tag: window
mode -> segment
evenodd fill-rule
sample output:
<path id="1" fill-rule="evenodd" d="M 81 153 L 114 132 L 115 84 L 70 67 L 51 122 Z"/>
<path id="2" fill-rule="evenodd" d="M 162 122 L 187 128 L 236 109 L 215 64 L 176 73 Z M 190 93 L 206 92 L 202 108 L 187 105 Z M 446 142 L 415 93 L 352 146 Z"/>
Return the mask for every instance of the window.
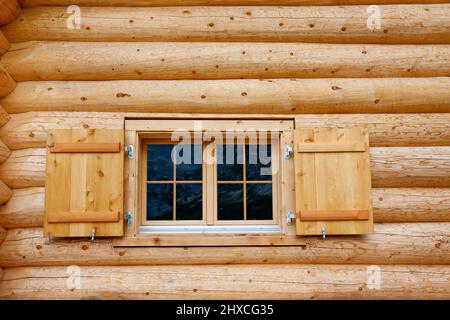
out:
<path id="1" fill-rule="evenodd" d="M 137 205 L 140 220 L 138 233 L 166 234 L 171 233 L 281 233 L 280 218 L 280 137 L 286 124 L 282 121 L 263 122 L 250 120 L 246 121 L 185 120 L 173 121 L 164 120 L 146 121 L 132 121 L 139 146 L 139 194 Z"/>

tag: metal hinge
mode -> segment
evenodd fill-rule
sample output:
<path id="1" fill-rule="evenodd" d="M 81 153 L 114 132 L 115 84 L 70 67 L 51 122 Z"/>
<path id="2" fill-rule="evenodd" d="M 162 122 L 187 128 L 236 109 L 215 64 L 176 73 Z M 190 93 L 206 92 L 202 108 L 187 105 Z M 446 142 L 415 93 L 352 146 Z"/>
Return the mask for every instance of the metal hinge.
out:
<path id="1" fill-rule="evenodd" d="M 127 211 L 129 212 L 124 213 L 124 219 L 127 220 L 128 227 L 132 227 L 133 223 L 133 215 L 131 211 Z"/>
<path id="2" fill-rule="evenodd" d="M 286 214 L 286 224 L 288 225 L 292 225 L 292 220 L 296 218 L 296 217 L 295 213 L 291 211 L 287 211 Z"/>
<path id="3" fill-rule="evenodd" d="M 286 147 L 285 145 L 284 152 L 284 157 L 286 160 L 291 159 L 293 151 L 293 147 L 289 145 L 287 145 Z"/>
<path id="4" fill-rule="evenodd" d="M 128 156 L 128 157 L 130 160 L 133 159 L 134 153 L 134 149 L 133 145 L 129 144 L 124 147 L 124 151 L 127 152 Z"/>

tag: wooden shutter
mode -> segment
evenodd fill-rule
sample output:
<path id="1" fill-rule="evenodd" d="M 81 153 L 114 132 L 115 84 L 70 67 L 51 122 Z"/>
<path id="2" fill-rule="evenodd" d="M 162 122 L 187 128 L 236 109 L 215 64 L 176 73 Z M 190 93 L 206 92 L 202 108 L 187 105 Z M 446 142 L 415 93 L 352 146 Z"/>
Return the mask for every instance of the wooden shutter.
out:
<path id="1" fill-rule="evenodd" d="M 96 237 L 109 236 L 123 236 L 123 167 L 124 155 L 123 150 L 124 130 L 69 129 L 67 130 L 49 130 L 47 141 L 45 199 L 45 211 L 44 234 L 56 237 L 90 237 L 94 228 Z"/>
<path id="2" fill-rule="evenodd" d="M 370 162 L 368 131 L 363 128 L 326 128 L 324 129 L 296 129 L 294 135 L 294 155 L 295 167 L 296 209 L 297 213 L 296 228 L 298 235 L 321 235 L 324 230 L 326 235 L 349 234 L 366 234 L 373 233 L 373 218 L 371 200 L 371 185 Z"/>

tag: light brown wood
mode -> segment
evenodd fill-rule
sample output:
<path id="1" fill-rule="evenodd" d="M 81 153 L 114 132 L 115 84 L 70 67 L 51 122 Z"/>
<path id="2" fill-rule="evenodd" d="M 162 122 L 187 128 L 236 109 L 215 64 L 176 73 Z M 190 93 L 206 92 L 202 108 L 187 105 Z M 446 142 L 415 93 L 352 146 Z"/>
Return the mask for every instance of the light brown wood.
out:
<path id="1" fill-rule="evenodd" d="M 450 43 L 450 22 L 448 18 L 450 9 L 447 4 L 430 4 L 426 5 L 404 5 L 378 6 L 382 13 L 380 29 L 367 28 L 367 21 L 371 14 L 367 12 L 368 6 L 299 7 L 181 7 L 126 8 L 90 7 L 83 7 L 80 28 L 67 29 L 67 18 L 73 13 L 67 13 L 67 7 L 37 7 L 25 9 L 21 18 L 3 27 L 2 30 L 11 42 L 19 42 L 33 40 L 111 41 L 216 41 L 291 42 L 354 43 Z"/>
<path id="2" fill-rule="evenodd" d="M 323 128 L 336 126 L 341 127 L 366 127 L 369 131 L 369 139 L 371 147 L 382 146 L 382 147 L 393 146 L 450 146 L 450 128 L 449 130 L 450 117 L 450 113 L 431 114 L 419 113 L 417 114 L 333 114 L 315 115 L 311 114 L 297 115 L 295 120 L 296 128 Z M 2 136 L 2 130 L 0 130 L 0 136 Z"/>
<path id="3" fill-rule="evenodd" d="M 4 144 L 2 140 L 0 140 L 0 164 L 4 162 L 10 155 L 11 154 L 11 150 Z"/>
<path id="4" fill-rule="evenodd" d="M 345 127 L 363 126 L 369 129 L 369 138 L 371 147 L 382 146 L 450 146 L 450 131 L 447 126 L 450 121 L 450 113 L 420 113 L 416 114 L 336 114 L 315 115 L 307 114 L 296 116 L 296 128 L 314 128 L 338 126 Z M 4 120 L 10 119 L 9 123 L 0 129 L 0 138 L 11 150 L 40 147 L 45 147 L 47 129 L 60 128 L 64 129 L 71 128 L 99 128 L 117 129 L 123 127 L 123 119 L 127 114 L 119 112 L 115 113 L 75 112 L 28 112 L 19 114 L 13 114 Z M 201 118 L 203 115 L 189 114 L 143 114 L 134 116 L 149 118 Z M 208 115 L 217 119 L 229 118 L 237 119 L 243 117 L 242 115 L 223 115 Z M 245 116 L 252 118 L 264 118 L 263 114 Z M 273 118 L 281 118 L 281 115 L 274 115 Z M 0 113 L 0 126 L 2 122 L 1 111 Z"/>
<path id="5" fill-rule="evenodd" d="M 45 202 L 44 231 L 45 235 L 50 234 L 54 237 L 90 237 L 94 229 L 96 237 L 113 236 L 123 236 L 123 168 L 124 154 L 122 149 L 119 153 L 51 153 L 47 147 L 46 159 Z M 47 144 L 52 143 L 69 143 L 79 141 L 87 143 L 111 142 L 123 144 L 124 136 L 124 131 L 120 129 L 115 130 L 99 129 L 55 129 L 49 131 Z M 61 213 L 63 222 L 54 223 L 54 213 Z M 83 213 L 95 222 L 77 222 L 81 219 L 88 218 L 82 215 Z M 114 221 L 110 222 L 112 218 L 106 212 L 115 212 Z M 108 222 L 98 221 L 104 215 Z M 64 222 L 68 219 L 77 220 L 76 222 Z M 98 212 L 98 217 L 93 217 L 94 212 Z"/>
<path id="6" fill-rule="evenodd" d="M 22 14 L 22 10 L 20 6 L 17 1 L 18 0 L 0 0 L 0 25 L 2 25 L 10 23 L 16 19 Z"/>
<path id="7" fill-rule="evenodd" d="M 47 212 L 47 223 L 74 223 L 97 222 L 119 222 L 119 216 L 120 212 Z"/>
<path id="8" fill-rule="evenodd" d="M 10 50 L 10 44 L 8 40 L 6 38 L 0 30 L 0 55 L 4 54 L 9 48 Z"/>
<path id="9" fill-rule="evenodd" d="M 312 5 L 316 6 L 321 5 L 344 5 L 349 4 L 353 5 L 370 4 L 387 4 L 438 3 L 446 3 L 448 0 L 126 0 L 77 0 L 76 3 L 81 6 L 125 6 L 125 7 L 140 6 L 144 7 L 175 6 L 238 6 L 236 5 L 283 6 Z M 18 0 L 22 7 L 30 7 L 42 5 L 69 5 L 73 4 L 73 0 Z"/>
<path id="10" fill-rule="evenodd" d="M 0 105 L 0 128 L 6 124 L 9 121 L 10 117 L 4 108 Z"/>
<path id="11" fill-rule="evenodd" d="M 376 222 L 403 222 L 408 221 L 412 222 L 439 221 L 445 221 L 450 222 L 450 188 L 441 188 L 437 189 L 433 188 L 374 188 L 372 198 L 374 210 L 374 218 Z"/>
<path id="12" fill-rule="evenodd" d="M 4 227 L 0 225 L 0 245 L 2 244 L 7 235 L 7 231 Z M 0 281 L 1 279 L 1 275 L 2 275 L 0 272 Z"/>
<path id="13" fill-rule="evenodd" d="M 256 80 L 191 80 L 155 81 L 147 80 L 137 81 L 83 81 L 63 82 L 33 81 L 19 83 L 13 93 L 4 98 L 0 102 L 9 113 L 17 113 L 31 111 L 74 111 L 192 113 L 243 114 L 268 114 L 333 113 L 375 113 L 450 112 L 450 77 L 437 77 L 433 78 L 352 79 L 296 79 Z"/>
<path id="14" fill-rule="evenodd" d="M 7 186 L 3 184 L 3 186 L 7 188 L 5 192 L 0 194 L 7 194 L 6 200 L 10 197 L 9 201 L 7 203 L 0 207 L 0 224 L 9 229 L 14 228 L 43 227 L 44 209 L 45 188 L 41 187 L 35 187 L 19 189 L 16 189 L 11 192 Z M 0 186 L 0 191 L 3 190 Z"/>
<path id="15" fill-rule="evenodd" d="M 121 144 L 113 142 L 109 143 L 103 142 L 94 143 L 78 142 L 74 142 L 70 143 L 55 143 L 53 147 L 49 147 L 50 153 L 116 153 L 120 152 L 121 148 Z"/>
<path id="16" fill-rule="evenodd" d="M 307 220 L 296 218 L 296 230 L 298 235 L 316 235 L 325 233 L 329 235 L 342 234 L 369 234 L 373 232 L 373 214 L 371 200 L 371 180 L 368 130 L 364 128 L 336 128 L 308 129 L 295 129 L 294 134 L 295 193 L 296 205 L 296 213 L 301 217 L 306 213 Z M 350 215 L 342 214 L 344 222 L 336 218 L 340 216 L 339 212 L 349 210 L 368 210 L 367 219 L 362 220 L 358 219 L 358 215 L 353 215 L 354 220 L 348 220 Z M 318 144 L 317 152 L 302 153 L 302 147 L 306 144 L 314 145 Z M 332 145 L 344 145 L 346 148 L 331 148 L 331 152 L 321 152 L 329 150 L 325 147 L 319 147 L 323 144 Z M 334 212 L 334 219 L 330 219 L 330 212 Z M 309 218 L 323 216 L 323 220 Z M 309 211 L 319 211 L 314 215 Z M 356 150 L 365 150 L 362 152 L 353 152 Z M 323 210 L 328 213 L 319 214 Z"/>
<path id="17" fill-rule="evenodd" d="M 299 212 L 298 217 L 301 221 L 330 221 L 353 220 L 368 220 L 370 217 L 370 210 L 332 210 L 334 211 L 328 210 L 304 210 Z"/>
<path id="18" fill-rule="evenodd" d="M 347 152 L 363 152 L 367 149 L 364 143 L 311 143 L 305 142 L 307 143 L 297 143 L 297 153 L 326 153 Z"/>
<path id="19" fill-rule="evenodd" d="M 186 43 L 147 43 L 69 42 L 33 42 L 13 44 L 9 52 L 1 57 L 1 62 L 16 81 L 47 80 L 108 80 L 223 79 L 288 78 L 415 77 L 423 77 L 450 76 L 450 45 L 355 45 L 351 44 L 339 45 L 328 44 L 274 43 Z"/>
<path id="20" fill-rule="evenodd" d="M 371 268 L 367 265 L 350 265 L 346 266 L 336 265 L 270 265 L 260 266 L 250 265 L 228 266 L 182 266 L 80 267 L 80 281 L 82 289 L 70 289 L 67 285 L 70 275 L 67 267 L 50 267 L 6 268 L 0 286 L 0 298 L 15 299 L 317 299 L 387 299 L 449 299 L 450 295 L 448 281 L 450 266 L 397 266 L 389 265 L 376 268 L 381 274 L 381 283 L 378 289 L 372 288 L 367 283 Z"/>
<path id="21" fill-rule="evenodd" d="M 0 98 L 5 96 L 12 92 L 15 88 L 17 84 L 16 83 L 16 82 L 9 74 L 4 68 L 0 62 Z"/>
<path id="22" fill-rule="evenodd" d="M 10 188 L 2 181 L 0 179 L 0 206 L 1 206 L 8 202 L 12 196 L 12 192 Z M 0 207 L 0 211 L 1 209 L 3 207 Z M 1 226 L 3 224 L 1 223 L 0 223 Z"/>
<path id="23" fill-rule="evenodd" d="M 450 147 L 421 147 L 385 148 L 370 148 L 371 160 L 372 182 L 373 186 L 380 187 L 450 187 Z"/>
<path id="24" fill-rule="evenodd" d="M 30 112 L 9 116 L 12 120 L 0 129 L 0 138 L 12 149 L 19 149 L 39 147 L 46 147 L 47 131 L 51 129 L 87 128 L 96 129 L 121 129 L 124 125 L 124 113 L 87 113 L 77 112 L 73 113 L 63 112 Z"/>
<path id="25" fill-rule="evenodd" d="M 173 244 L 168 247 L 114 247 L 113 240 L 100 238 L 93 242 L 87 239 L 83 240 L 55 239 L 51 245 L 46 244 L 47 240 L 43 235 L 42 228 L 9 229 L 6 240 L 0 247 L 0 265 L 7 267 L 23 266 L 92 265 L 164 265 L 177 264 L 181 265 L 232 264 L 308 264 L 312 263 L 329 264 L 450 264 L 449 223 L 389 223 L 385 224 L 375 224 L 375 234 L 364 236 L 329 236 L 325 241 L 318 237 L 303 238 L 303 242 L 293 246 L 275 246 L 199 247 L 187 247 Z M 168 236 L 153 239 L 156 244 L 161 239 L 161 246 Z M 180 242 L 180 235 L 173 240 Z"/>
<path id="26" fill-rule="evenodd" d="M 13 189 L 20 188 L 40 186 L 43 187 L 45 183 L 45 149 L 39 148 L 41 149 L 26 149 L 13 151 L 8 159 L 4 163 L 0 165 L 0 179 Z"/>
<path id="27" fill-rule="evenodd" d="M 377 188 L 382 187 L 438 187 L 443 188 L 450 187 L 448 162 L 450 153 L 449 151 L 450 147 L 398 147 L 381 148 L 370 148 L 371 158 L 372 186 Z M 44 187 L 45 177 L 45 149 L 39 148 L 12 151 L 11 155 L 0 167 L 0 178 L 8 185 L 12 188 L 37 187 Z"/>
<path id="28" fill-rule="evenodd" d="M 374 216 L 374 221 L 386 223 L 393 222 L 450 222 L 450 188 L 373 188 L 372 193 Z M 4 205 L 0 207 L 0 224 L 9 229 L 14 228 L 43 227 L 45 189 L 41 187 L 33 187 L 31 188 L 15 189 L 11 199 Z M 11 196 L 11 192 L 7 186 L 5 186 L 4 196 L 5 202 Z M 289 209 L 294 212 L 294 207 Z M 124 181 L 128 181 L 127 177 Z M 282 212 L 287 211 L 283 209 Z"/>

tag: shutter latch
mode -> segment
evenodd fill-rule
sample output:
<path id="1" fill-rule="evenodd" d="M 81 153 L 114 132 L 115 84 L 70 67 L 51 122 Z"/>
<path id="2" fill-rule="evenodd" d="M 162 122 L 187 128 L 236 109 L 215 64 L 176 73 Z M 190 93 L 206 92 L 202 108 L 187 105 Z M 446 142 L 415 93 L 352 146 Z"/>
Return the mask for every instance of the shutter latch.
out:
<path id="1" fill-rule="evenodd" d="M 129 212 L 124 213 L 124 219 L 127 220 L 128 227 L 132 227 L 133 223 L 133 215 L 131 211 L 127 211 Z"/>
<path id="2" fill-rule="evenodd" d="M 293 151 L 293 147 L 289 145 L 286 145 L 284 149 L 284 158 L 287 160 L 291 159 Z"/>
<path id="3" fill-rule="evenodd" d="M 131 144 L 124 146 L 124 151 L 127 152 L 128 156 L 128 157 L 130 160 L 133 159 L 134 153 L 134 148 L 132 144 Z"/>
<path id="4" fill-rule="evenodd" d="M 295 213 L 291 211 L 287 211 L 286 214 L 286 224 L 288 225 L 292 225 L 292 220 L 296 218 L 296 217 Z"/>

